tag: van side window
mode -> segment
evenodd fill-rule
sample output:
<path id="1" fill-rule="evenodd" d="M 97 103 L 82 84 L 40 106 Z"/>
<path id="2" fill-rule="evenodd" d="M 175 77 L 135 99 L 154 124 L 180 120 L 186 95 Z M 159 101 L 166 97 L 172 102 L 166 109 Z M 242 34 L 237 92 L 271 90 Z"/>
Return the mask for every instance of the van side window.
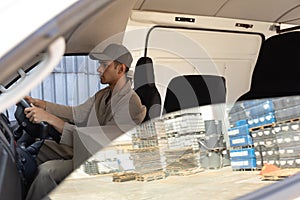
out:
<path id="1" fill-rule="evenodd" d="M 87 56 L 83 56 L 64 56 L 63 58 L 51 74 L 40 84 L 36 88 L 31 91 L 29 95 L 36 98 L 43 99 L 48 101 L 65 105 L 77 105 L 83 102 L 93 95 L 100 89 L 106 87 L 106 85 L 101 84 L 99 80 L 99 76 L 97 70 L 99 64 L 96 60 L 92 60 Z M 9 116 L 10 120 L 14 120 L 15 105 L 9 109 Z"/>

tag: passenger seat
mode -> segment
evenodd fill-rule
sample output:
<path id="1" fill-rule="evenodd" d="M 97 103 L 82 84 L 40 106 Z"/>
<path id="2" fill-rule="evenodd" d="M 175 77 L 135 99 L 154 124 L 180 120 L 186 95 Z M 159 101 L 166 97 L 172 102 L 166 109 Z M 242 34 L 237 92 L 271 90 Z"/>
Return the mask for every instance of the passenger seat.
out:
<path id="1" fill-rule="evenodd" d="M 213 104 L 222 103 L 226 103 L 226 89 L 225 78 L 220 76 L 214 75 L 186 75 L 182 76 L 178 76 L 172 79 L 168 85 L 165 98 L 164 105 L 164 113 L 168 113 L 189 108 Z"/>
<path id="2" fill-rule="evenodd" d="M 256 65 L 254 69 L 252 77 L 250 90 L 239 98 L 238 101 L 255 99 L 277 97 L 283 96 L 300 95 L 300 61 L 299 57 L 300 47 L 300 32 L 291 32 L 273 36 L 264 41 L 261 48 Z"/>

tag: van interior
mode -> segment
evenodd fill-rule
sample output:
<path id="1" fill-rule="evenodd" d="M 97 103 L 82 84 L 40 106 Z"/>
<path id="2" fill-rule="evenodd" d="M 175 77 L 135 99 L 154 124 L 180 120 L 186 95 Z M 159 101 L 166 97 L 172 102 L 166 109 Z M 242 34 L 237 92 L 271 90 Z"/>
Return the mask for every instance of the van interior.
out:
<path id="1" fill-rule="evenodd" d="M 8 147 L 14 149 L 15 134 L 11 135 L 9 129 L 18 127 L 21 120 L 14 114 L 23 104 L 19 102 L 26 94 L 49 101 L 70 106 L 79 104 L 107 85 L 99 84 L 97 69 L 99 63 L 89 58 L 91 52 L 101 51 L 110 43 L 121 43 L 129 49 L 133 57 L 133 62 L 127 77 L 133 82 L 132 86 L 147 109 L 147 116 L 141 125 L 106 143 L 98 142 L 99 147 L 89 149 L 88 158 L 78 165 L 76 170 L 49 195 L 52 199 L 81 198 L 97 199 L 97 195 L 113 199 L 168 199 L 173 197 L 179 199 L 190 199 L 199 195 L 205 199 L 272 199 L 277 198 L 294 199 L 300 196 L 296 188 L 299 184 L 300 176 L 296 174 L 300 169 L 300 153 L 298 140 L 300 133 L 299 64 L 298 56 L 300 44 L 300 2 L 293 0 L 267 0 L 261 1 L 213 0 L 115 0 L 89 1 L 77 2 L 42 26 L 0 58 L 0 77 L 1 131 L 0 156 L 6 161 L 0 163 L 0 196 L 10 195 L 8 199 L 24 199 L 24 177 L 20 177 L 17 166 L 21 164 L 14 158 L 19 152 L 4 149 Z M 46 69 L 46 63 L 53 58 L 58 63 L 51 69 Z M 274 166 L 273 175 L 263 175 L 268 166 Z M 18 81 L 28 74 L 33 74 L 28 80 Z M 60 43 L 64 43 L 66 49 L 59 49 Z M 52 139 L 58 137 L 52 132 Z M 89 192 L 81 192 L 80 187 Z"/>

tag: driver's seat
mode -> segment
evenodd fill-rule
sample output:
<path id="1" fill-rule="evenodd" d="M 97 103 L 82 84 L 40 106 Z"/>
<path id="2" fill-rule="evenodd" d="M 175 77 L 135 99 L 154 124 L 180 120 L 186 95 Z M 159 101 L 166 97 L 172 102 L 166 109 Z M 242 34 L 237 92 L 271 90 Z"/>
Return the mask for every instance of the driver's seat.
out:
<path id="1" fill-rule="evenodd" d="M 141 57 L 137 62 L 134 73 L 134 89 L 140 98 L 143 105 L 145 105 L 147 109 L 147 112 L 143 122 L 160 116 L 161 108 L 161 98 L 158 90 L 156 87 L 154 74 L 153 63 L 151 58 L 147 57 Z"/>

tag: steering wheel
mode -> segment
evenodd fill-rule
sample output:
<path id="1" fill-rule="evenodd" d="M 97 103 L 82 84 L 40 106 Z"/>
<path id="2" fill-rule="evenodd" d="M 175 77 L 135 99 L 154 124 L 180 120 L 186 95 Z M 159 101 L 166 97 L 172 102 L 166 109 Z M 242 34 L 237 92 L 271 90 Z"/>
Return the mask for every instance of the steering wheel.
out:
<path id="1" fill-rule="evenodd" d="M 58 143 L 59 143 L 61 138 L 61 134 L 52 126 L 45 122 L 41 122 L 36 124 L 29 121 L 24 112 L 25 108 L 30 107 L 31 107 L 29 103 L 24 99 L 17 103 L 17 107 L 14 115 L 19 125 L 18 129 L 14 132 L 14 134 L 16 138 L 21 136 L 24 130 L 31 136 L 34 138 L 47 139 L 52 139 Z"/>

